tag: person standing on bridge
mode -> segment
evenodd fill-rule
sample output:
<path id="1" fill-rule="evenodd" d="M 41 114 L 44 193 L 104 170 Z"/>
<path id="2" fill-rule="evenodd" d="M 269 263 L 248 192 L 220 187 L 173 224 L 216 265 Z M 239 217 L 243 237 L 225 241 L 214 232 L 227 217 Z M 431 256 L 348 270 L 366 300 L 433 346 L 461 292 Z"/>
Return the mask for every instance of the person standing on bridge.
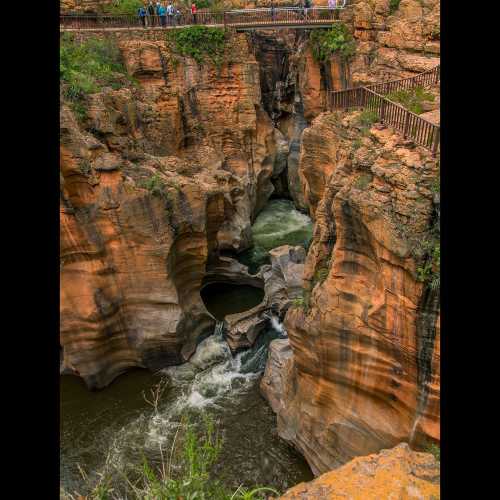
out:
<path id="1" fill-rule="evenodd" d="M 304 0 L 304 15 L 306 20 L 308 17 L 308 11 L 312 6 L 312 0 Z"/>
<path id="2" fill-rule="evenodd" d="M 141 6 L 138 10 L 138 15 L 142 24 L 142 25 L 145 29 L 146 25 L 146 10 L 144 6 Z"/>
<path id="3" fill-rule="evenodd" d="M 149 0 L 149 1 L 147 8 L 148 20 L 148 24 L 151 28 L 152 27 L 155 25 L 155 8 L 153 4 L 152 0 Z"/>
<path id="4" fill-rule="evenodd" d="M 193 24 L 197 24 L 197 8 L 195 3 L 193 2 L 191 6 L 191 12 L 193 19 Z"/>
<path id="5" fill-rule="evenodd" d="M 168 18 L 169 25 L 173 26 L 174 24 L 174 16 L 175 10 L 171 2 L 169 2 L 166 9 L 167 14 Z"/>
<path id="6" fill-rule="evenodd" d="M 159 17 L 160 21 L 160 25 L 163 27 L 166 27 L 167 17 L 166 18 L 167 14 L 165 7 L 158 2 L 159 6 L 157 8 L 157 13 Z"/>

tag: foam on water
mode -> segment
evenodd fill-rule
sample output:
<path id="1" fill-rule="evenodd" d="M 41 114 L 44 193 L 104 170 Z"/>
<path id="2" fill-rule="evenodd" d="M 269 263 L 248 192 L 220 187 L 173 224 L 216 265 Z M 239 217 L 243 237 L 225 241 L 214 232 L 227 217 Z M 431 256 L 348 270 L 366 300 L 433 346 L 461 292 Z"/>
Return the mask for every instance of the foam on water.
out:
<path id="1" fill-rule="evenodd" d="M 200 343 L 190 361 L 182 365 L 165 369 L 161 372 L 168 381 L 167 387 L 154 411 L 146 409 L 119 427 L 114 428 L 108 443 L 102 443 L 102 458 L 107 456 L 106 463 L 123 472 L 134 474 L 134 464 L 141 464 L 145 455 L 151 463 L 158 463 L 162 453 L 170 449 L 184 416 L 189 416 L 191 422 L 197 425 L 202 423 L 201 414 L 208 411 L 216 420 L 223 420 L 222 433 L 227 436 L 224 447 L 226 455 L 222 457 L 226 470 L 241 471 L 246 468 L 245 477 L 252 482 L 257 469 L 261 475 L 271 468 L 264 466 L 262 460 L 280 448 L 280 460 L 273 465 L 273 470 L 278 471 L 269 481 L 273 484 L 289 484 L 291 476 L 301 479 L 300 470 L 285 447 L 276 441 L 272 434 L 265 434 L 261 426 L 270 426 L 266 412 L 271 412 L 261 401 L 256 384 L 265 367 L 269 342 L 282 335 L 282 326 L 276 317 L 274 324 L 276 331 L 269 329 L 259 336 L 254 346 L 233 356 L 223 336 L 222 327 L 218 323 L 214 334 Z M 253 452 L 250 456 L 243 442 L 252 443 Z"/>

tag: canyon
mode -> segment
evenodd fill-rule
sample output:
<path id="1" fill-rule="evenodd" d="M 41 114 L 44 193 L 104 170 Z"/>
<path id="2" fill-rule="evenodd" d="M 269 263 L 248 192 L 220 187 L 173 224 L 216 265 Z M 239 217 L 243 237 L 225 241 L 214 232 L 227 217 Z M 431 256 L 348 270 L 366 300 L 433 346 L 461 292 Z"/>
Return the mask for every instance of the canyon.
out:
<path id="1" fill-rule="evenodd" d="M 439 280 L 421 276 L 424 268 L 439 276 L 439 263 L 431 258 L 439 243 L 439 158 L 382 123 L 364 123 L 362 111 L 327 111 L 327 92 L 420 74 L 439 64 L 439 0 L 403 0 L 392 14 L 389 0 L 358 0 L 339 15 L 356 41 L 356 53 L 349 61 L 335 53 L 324 62 L 315 60 L 307 33 L 301 30 L 269 30 L 229 34 L 221 64 L 199 63 L 172 50 L 162 34 L 75 33 L 75 41 L 109 37 L 118 45 L 130 81 L 118 89 L 106 87 L 88 96 L 83 115 L 63 96 L 60 117 L 60 259 L 60 326 L 61 374 L 81 376 L 89 390 L 102 389 L 133 368 L 171 371 L 196 363 L 198 346 L 210 339 L 220 319 L 209 311 L 202 292 L 220 283 L 260 288 L 262 300 L 247 310 L 226 315 L 223 332 L 233 357 L 254 346 L 273 324 L 287 333 L 271 341 L 259 390 L 276 415 L 278 436 L 303 456 L 317 480 L 294 487 L 281 498 L 341 498 L 342 492 L 365 488 L 383 495 L 384 470 L 391 470 L 408 491 L 417 489 L 423 498 L 438 497 L 439 470 L 431 455 L 409 450 L 421 450 L 440 441 L 440 333 Z M 250 267 L 244 257 L 256 245 L 259 217 L 275 203 L 287 202 L 312 223 L 311 237 L 282 244 L 274 227 L 265 259 Z M 62 2 L 63 11 L 96 10 L 106 2 L 71 2 Z M 439 88 L 431 89 L 437 98 L 424 109 L 439 119 Z M 364 483 L 357 472 L 372 467 Z"/>

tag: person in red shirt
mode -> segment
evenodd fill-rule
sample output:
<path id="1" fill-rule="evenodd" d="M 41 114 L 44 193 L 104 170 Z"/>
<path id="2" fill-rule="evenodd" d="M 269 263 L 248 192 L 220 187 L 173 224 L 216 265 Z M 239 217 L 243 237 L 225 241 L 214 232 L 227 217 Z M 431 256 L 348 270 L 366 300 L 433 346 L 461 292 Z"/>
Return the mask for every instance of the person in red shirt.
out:
<path id="1" fill-rule="evenodd" d="M 191 11 L 193 19 L 193 24 L 197 24 L 197 8 L 195 3 L 193 2 L 191 6 Z"/>

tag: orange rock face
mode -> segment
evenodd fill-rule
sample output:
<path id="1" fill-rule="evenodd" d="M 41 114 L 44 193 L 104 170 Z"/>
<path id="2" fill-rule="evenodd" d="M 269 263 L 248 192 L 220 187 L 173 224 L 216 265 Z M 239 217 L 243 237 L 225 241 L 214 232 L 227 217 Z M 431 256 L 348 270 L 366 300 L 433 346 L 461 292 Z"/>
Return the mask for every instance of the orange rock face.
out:
<path id="1" fill-rule="evenodd" d="M 356 55 L 350 65 L 351 85 L 355 86 L 411 76 L 431 68 L 439 64 L 440 44 L 440 0 L 432 0 L 422 2 L 418 0 L 402 0 L 394 13 L 390 13 L 389 0 L 359 0 L 348 3 L 352 6 L 341 15 L 347 25 L 351 27 L 357 43 Z"/>
<path id="2" fill-rule="evenodd" d="M 79 123 L 65 104 L 61 111 L 61 342 L 63 371 L 80 374 L 90 387 L 102 387 L 129 367 L 138 366 L 154 369 L 184 361 L 193 352 L 196 340 L 203 331 L 212 328 L 214 321 L 203 305 L 199 293 L 209 260 L 216 260 L 221 249 L 239 250 L 249 245 L 251 217 L 267 200 L 274 189 L 271 182 L 280 133 L 260 107 L 260 90 L 257 66 L 244 36 L 235 36 L 227 63 L 219 70 L 207 64 L 200 67 L 192 61 L 182 60 L 175 64 L 164 43 L 132 40 L 120 42 L 128 70 L 139 82 L 139 87 L 104 91 L 89 97 L 87 117 Z"/>
<path id="3" fill-rule="evenodd" d="M 428 453 L 422 453 L 412 452 L 405 442 L 389 450 L 384 450 L 377 454 L 357 458 L 337 470 L 326 473 L 309 483 L 301 483 L 286 492 L 280 499 L 285 500 L 342 500 L 348 498 L 354 500 L 409 499 L 416 498 L 424 500 L 437 500 L 440 496 L 440 467 L 434 456 Z"/>
<path id="4" fill-rule="evenodd" d="M 434 215 L 432 184 L 439 174 L 436 160 L 424 149 L 412 146 L 389 129 L 379 126 L 360 133 L 357 112 L 344 117 L 328 113 L 319 116 L 303 134 L 299 173 L 304 196 L 315 221 L 314 238 L 305 264 L 303 304 L 289 310 L 285 320 L 293 355 L 285 355 L 286 361 L 273 360 L 272 348 L 268 368 L 286 366 L 282 374 L 266 373 L 265 379 L 278 381 L 281 388 L 278 392 L 264 383 L 260 386 L 277 413 L 279 434 L 295 445 L 307 459 L 314 473 L 318 474 L 343 464 L 353 457 L 375 452 L 403 441 L 410 441 L 414 446 L 439 439 L 439 291 L 423 284 L 417 276 L 419 243 L 428 241 Z"/>

